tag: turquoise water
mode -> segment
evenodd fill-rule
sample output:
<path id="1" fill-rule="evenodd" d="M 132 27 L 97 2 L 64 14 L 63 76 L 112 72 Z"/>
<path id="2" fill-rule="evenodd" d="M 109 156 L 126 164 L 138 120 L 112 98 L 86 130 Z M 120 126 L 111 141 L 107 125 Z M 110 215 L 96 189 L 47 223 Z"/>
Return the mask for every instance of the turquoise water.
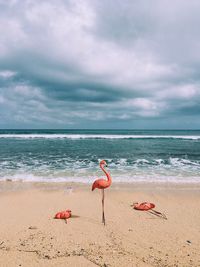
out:
<path id="1" fill-rule="evenodd" d="M 57 181 L 92 182 L 95 178 L 103 175 L 97 163 L 102 159 L 108 160 L 108 168 L 112 175 L 114 181 L 119 182 L 153 182 L 200 183 L 200 131 L 186 130 L 177 131 L 135 130 L 0 130 L 0 180 L 8 179 L 30 181 Z"/>

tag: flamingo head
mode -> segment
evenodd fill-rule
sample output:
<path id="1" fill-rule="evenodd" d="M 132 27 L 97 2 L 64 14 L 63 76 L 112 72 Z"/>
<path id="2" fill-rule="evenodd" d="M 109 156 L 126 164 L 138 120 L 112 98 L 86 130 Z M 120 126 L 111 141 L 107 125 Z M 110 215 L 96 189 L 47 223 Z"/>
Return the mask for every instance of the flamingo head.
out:
<path id="1" fill-rule="evenodd" d="M 102 165 L 107 166 L 107 164 L 105 160 L 101 160 L 100 163 L 100 167 Z"/>
<path id="2" fill-rule="evenodd" d="M 65 211 L 71 213 L 71 210 L 67 210 Z"/>

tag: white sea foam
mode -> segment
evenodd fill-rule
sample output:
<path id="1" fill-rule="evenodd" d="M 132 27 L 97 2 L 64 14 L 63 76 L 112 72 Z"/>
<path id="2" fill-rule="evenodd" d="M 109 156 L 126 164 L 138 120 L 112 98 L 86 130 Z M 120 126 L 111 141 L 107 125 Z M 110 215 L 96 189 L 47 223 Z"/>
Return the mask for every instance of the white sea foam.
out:
<path id="1" fill-rule="evenodd" d="M 22 180 L 22 181 L 49 182 L 72 182 L 91 183 L 97 177 L 103 177 L 101 171 L 97 165 L 97 160 L 88 160 L 74 159 L 67 157 L 60 159 L 61 158 L 46 159 L 30 158 L 14 159 L 12 157 L 0 161 L 0 180 L 11 179 L 15 181 Z M 115 182 L 124 182 L 128 183 L 135 182 L 145 182 L 149 183 L 154 182 L 181 183 L 200 183 L 200 160 L 194 160 L 186 158 L 171 157 L 167 158 L 141 158 L 135 159 L 118 158 L 116 159 L 106 158 L 109 167 L 108 169 L 111 174 Z"/>
<path id="2" fill-rule="evenodd" d="M 200 139 L 200 135 L 130 135 L 110 134 L 0 134 L 0 138 L 15 138 L 28 139 L 32 139 L 37 138 L 37 139 L 41 138 L 48 139 L 157 139 L 181 139 L 198 140 Z"/>
<path id="3" fill-rule="evenodd" d="M 145 159 L 137 159 L 136 162 L 137 165 L 142 164 L 149 164 L 149 161 Z"/>
<path id="4" fill-rule="evenodd" d="M 171 158 L 170 156 L 169 161 L 169 162 L 171 166 L 182 167 L 192 166 L 199 167 L 200 169 L 200 162 L 196 161 L 193 161 L 188 159 L 176 158 Z"/>

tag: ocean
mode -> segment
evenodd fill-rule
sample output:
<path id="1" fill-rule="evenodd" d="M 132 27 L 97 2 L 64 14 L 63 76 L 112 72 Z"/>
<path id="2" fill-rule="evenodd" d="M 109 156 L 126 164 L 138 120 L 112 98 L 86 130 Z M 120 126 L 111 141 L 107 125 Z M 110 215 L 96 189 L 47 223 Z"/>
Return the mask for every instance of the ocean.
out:
<path id="1" fill-rule="evenodd" d="M 27 181 L 58 182 L 74 182 L 91 183 L 98 177 L 105 177 L 99 167 L 99 161 L 103 159 L 107 161 L 109 170 L 114 182 L 125 182 L 132 183 L 136 182 L 157 183 L 200 183 L 200 130 L 93 130 L 0 130 L 0 180 L 7 180 L 7 179 Z"/>

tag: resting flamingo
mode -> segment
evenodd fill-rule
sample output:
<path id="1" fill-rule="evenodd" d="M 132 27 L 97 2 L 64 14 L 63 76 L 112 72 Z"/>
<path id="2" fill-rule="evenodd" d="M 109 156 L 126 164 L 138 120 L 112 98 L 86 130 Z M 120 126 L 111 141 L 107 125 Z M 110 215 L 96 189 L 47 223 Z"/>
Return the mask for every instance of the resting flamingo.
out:
<path id="1" fill-rule="evenodd" d="M 105 222 L 104 205 L 104 189 L 110 186 L 112 182 L 112 180 L 110 174 L 103 168 L 107 166 L 107 164 L 105 160 L 101 160 L 100 165 L 100 167 L 105 174 L 106 174 L 107 178 L 107 180 L 103 179 L 99 179 L 95 180 L 95 181 L 92 186 L 92 191 L 96 188 L 101 189 L 102 191 L 102 222 L 104 225 L 105 227 Z"/>
<path id="2" fill-rule="evenodd" d="M 67 210 L 63 211 L 56 213 L 57 214 L 53 217 L 56 219 L 65 219 L 66 224 L 67 223 L 67 219 L 71 217 L 72 215 L 71 214 L 71 210 Z"/>
<path id="3" fill-rule="evenodd" d="M 139 204 L 138 202 L 134 202 L 133 205 L 130 205 L 136 210 L 144 211 L 148 211 L 148 212 L 159 217 L 167 220 L 167 218 L 165 214 L 155 210 L 154 207 L 155 209 L 155 205 L 154 203 L 144 202 Z"/>

